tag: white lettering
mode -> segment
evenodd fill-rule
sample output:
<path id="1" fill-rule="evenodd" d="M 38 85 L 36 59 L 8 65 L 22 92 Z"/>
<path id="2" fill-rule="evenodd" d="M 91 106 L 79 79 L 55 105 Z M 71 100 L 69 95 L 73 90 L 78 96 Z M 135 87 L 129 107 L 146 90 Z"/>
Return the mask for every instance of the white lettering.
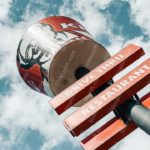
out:
<path id="1" fill-rule="evenodd" d="M 107 101 L 107 99 L 105 95 L 103 95 L 99 98 L 102 99 L 103 101 Z"/>
<path id="2" fill-rule="evenodd" d="M 123 58 L 124 58 L 124 56 L 120 54 L 116 57 L 114 58 L 119 61 L 120 60 Z"/>
<path id="3" fill-rule="evenodd" d="M 136 78 L 137 80 L 137 76 L 132 75 L 128 77 L 130 78 L 129 79 L 131 82 L 135 80 Z"/>
<path id="4" fill-rule="evenodd" d="M 88 115 L 91 111 L 90 112 L 89 108 L 86 108 L 80 112 L 85 116 Z"/>
<path id="5" fill-rule="evenodd" d="M 117 61 L 114 59 L 108 62 L 110 65 L 114 65 Z"/>
<path id="6" fill-rule="evenodd" d="M 124 80 L 120 82 L 120 86 L 121 84 L 124 88 L 125 87 L 130 84 L 127 80 Z"/>
<path id="7" fill-rule="evenodd" d="M 108 91 L 107 93 L 107 97 L 110 98 L 114 95 L 115 95 L 115 93 L 111 91 Z"/>
<path id="8" fill-rule="evenodd" d="M 80 86 L 78 85 L 76 85 L 72 87 L 72 90 L 76 91 L 80 90 Z"/>
<path id="9" fill-rule="evenodd" d="M 72 90 L 68 90 L 66 91 L 65 92 L 66 96 L 68 96 L 72 95 L 73 91 Z"/>
<path id="10" fill-rule="evenodd" d="M 106 91 L 107 92 L 101 92 L 104 93 L 100 95 L 99 98 L 98 98 L 94 101 L 88 105 L 87 104 L 87 108 L 82 111 L 82 114 L 87 115 L 96 109 L 97 109 L 98 106 L 100 106 L 104 105 L 104 103 L 110 100 L 113 96 L 117 94 L 117 92 L 121 91 L 125 88 L 127 88 L 127 86 L 131 84 L 131 82 L 135 81 L 139 76 L 146 72 L 144 69 L 149 70 L 150 68 L 149 66 L 145 65 L 143 66 L 137 70 L 133 72 L 133 75 L 128 75 L 127 79 L 124 80 L 119 82 L 119 83 L 115 85 L 115 87 L 112 85 L 113 87 Z"/>
<path id="11" fill-rule="evenodd" d="M 96 107 L 96 105 L 92 104 L 90 105 L 89 106 L 90 110 L 94 110 Z"/>
<path id="12" fill-rule="evenodd" d="M 141 69 L 137 70 L 139 71 L 134 72 L 135 75 L 140 76 L 140 75 L 145 73 L 145 70 Z"/>
<path id="13" fill-rule="evenodd" d="M 101 106 L 103 102 L 100 100 L 96 100 L 94 101 L 95 105 L 99 106 L 100 104 Z"/>
<path id="14" fill-rule="evenodd" d="M 117 86 L 111 89 L 115 92 L 119 92 L 122 88 L 122 86 L 120 85 L 115 85 Z"/>
<path id="15" fill-rule="evenodd" d="M 100 68 L 96 70 L 99 71 L 97 72 L 103 73 L 103 70 Z"/>
<path id="16" fill-rule="evenodd" d="M 94 79 L 95 78 L 94 74 L 91 74 L 90 73 L 89 78 Z"/>
<path id="17" fill-rule="evenodd" d="M 111 66 L 108 64 L 104 64 L 102 67 L 102 69 L 106 70 L 110 68 Z"/>
<path id="18" fill-rule="evenodd" d="M 148 65 L 145 65 L 141 67 L 145 69 L 148 70 L 150 69 L 150 67 Z"/>
<path id="19" fill-rule="evenodd" d="M 89 79 L 87 76 L 85 79 L 84 77 L 81 81 L 81 82 L 86 83 L 88 83 Z"/>

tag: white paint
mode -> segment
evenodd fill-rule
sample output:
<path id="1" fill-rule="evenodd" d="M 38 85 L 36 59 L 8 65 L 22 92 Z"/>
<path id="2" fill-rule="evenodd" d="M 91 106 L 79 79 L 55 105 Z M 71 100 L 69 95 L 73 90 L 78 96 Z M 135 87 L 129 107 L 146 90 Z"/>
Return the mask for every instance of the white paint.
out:
<path id="1" fill-rule="evenodd" d="M 150 66 L 146 65 L 141 66 L 138 70 L 136 70 L 131 74 L 133 75 L 128 74 L 127 79 L 126 79 L 119 81 L 115 84 L 111 86 L 103 92 L 102 92 L 101 96 L 98 95 L 94 98 L 97 99 L 92 102 L 89 101 L 85 106 L 82 106 L 85 107 L 82 111 L 82 107 L 81 110 L 80 112 L 81 114 L 82 115 L 87 116 L 91 113 L 95 111 L 100 107 L 102 107 L 104 103 L 108 102 L 108 104 L 111 99 L 112 99 L 117 95 L 123 91 L 125 90 L 123 89 L 126 89 L 128 85 L 132 84 L 132 82 L 133 82 L 142 75 L 146 73 L 148 74 L 149 73 L 150 75 L 149 69 L 150 71 Z M 116 90 L 116 86 L 118 88 L 119 86 L 119 89 Z M 85 111 L 83 110 L 89 110 L 87 111 L 83 112 Z"/>

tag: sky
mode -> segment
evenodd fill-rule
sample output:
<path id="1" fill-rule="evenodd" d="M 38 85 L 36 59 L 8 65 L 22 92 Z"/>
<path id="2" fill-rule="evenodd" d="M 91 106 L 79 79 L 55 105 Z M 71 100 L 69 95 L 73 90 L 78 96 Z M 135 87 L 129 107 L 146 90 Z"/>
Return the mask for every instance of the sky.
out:
<path id="1" fill-rule="evenodd" d="M 58 117 L 55 112 L 48 103 L 51 98 L 35 92 L 25 85 L 18 72 L 16 65 L 16 52 L 19 41 L 27 28 L 41 19 L 49 16 L 58 15 L 68 16 L 80 22 L 94 37 L 96 41 L 100 43 L 113 55 L 130 43 L 141 46 L 145 51 L 146 55 L 133 65 L 125 70 L 126 73 L 144 60 L 150 57 L 150 1 L 146 0 L 82 0 L 12 0 L 0 0 L 0 80 L 0 150 L 81 150 L 81 147 L 77 138 L 73 138 L 64 127 L 62 122 L 62 118 Z M 131 134 L 116 145 L 110 149 L 113 150 L 134 150 L 132 149 L 141 150 L 149 150 L 150 144 L 150 137 L 139 129 L 138 129 Z M 140 97 L 149 91 L 150 86 L 148 86 L 139 92 Z M 125 73 L 120 73 L 116 78 L 120 77 Z"/>

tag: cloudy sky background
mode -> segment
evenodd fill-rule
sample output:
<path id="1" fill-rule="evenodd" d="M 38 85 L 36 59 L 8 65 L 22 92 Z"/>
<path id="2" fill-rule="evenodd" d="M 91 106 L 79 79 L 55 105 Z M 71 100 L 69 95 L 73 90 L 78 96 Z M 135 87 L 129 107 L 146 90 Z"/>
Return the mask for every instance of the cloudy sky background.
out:
<path id="1" fill-rule="evenodd" d="M 81 22 L 94 37 L 100 43 L 105 46 L 112 55 L 128 44 L 131 43 L 139 45 L 143 47 L 146 53 L 146 55 L 136 63 L 126 70 L 127 71 L 134 67 L 150 56 L 150 1 L 146 0 L 129 0 L 131 1 L 123 0 L 35 0 L 0 0 L 0 65 L 1 63 L 0 72 L 0 150 L 81 150 L 78 139 L 74 139 L 62 125 L 62 119 L 60 119 L 50 107 L 48 103 L 49 97 L 37 93 L 29 89 L 20 78 L 16 66 L 16 50 L 20 39 L 27 28 L 39 20 L 45 17 L 55 15 L 63 15 L 71 17 Z M 150 137 L 142 131 L 138 129 L 122 141 L 112 148 L 112 150 L 132 150 L 134 149 L 139 150 L 149 150 L 150 144 Z M 144 90 L 140 92 L 140 96 L 147 92 L 150 87 L 147 86 Z M 119 77 L 124 74 L 120 74 Z"/>

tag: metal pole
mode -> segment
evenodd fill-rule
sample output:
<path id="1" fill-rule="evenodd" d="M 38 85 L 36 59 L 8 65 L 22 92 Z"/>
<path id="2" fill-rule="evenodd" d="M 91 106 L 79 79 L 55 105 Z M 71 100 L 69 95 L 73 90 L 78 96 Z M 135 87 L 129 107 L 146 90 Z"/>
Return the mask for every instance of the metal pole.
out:
<path id="1" fill-rule="evenodd" d="M 150 110 L 148 109 L 140 103 L 139 99 L 137 95 L 135 95 L 132 97 L 126 102 L 114 110 L 114 113 L 119 117 L 123 119 L 123 121 L 127 124 L 132 121 L 140 128 L 148 134 L 150 135 Z M 80 67 L 76 70 L 75 75 L 76 79 L 79 79 L 85 75 L 90 72 L 87 68 L 83 67 Z M 92 93 L 93 96 L 95 96 L 104 90 L 112 84 L 113 84 L 113 80 L 111 80 L 104 84 L 93 92 Z"/>

